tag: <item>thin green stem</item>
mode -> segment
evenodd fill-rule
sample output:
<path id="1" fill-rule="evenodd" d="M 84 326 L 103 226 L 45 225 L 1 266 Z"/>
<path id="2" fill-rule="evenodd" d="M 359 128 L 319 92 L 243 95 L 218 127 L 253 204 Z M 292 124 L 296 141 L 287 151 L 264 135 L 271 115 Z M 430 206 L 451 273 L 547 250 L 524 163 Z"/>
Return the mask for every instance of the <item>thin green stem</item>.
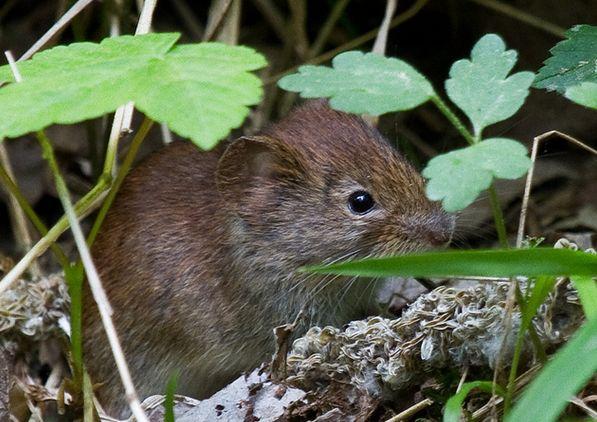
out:
<path id="1" fill-rule="evenodd" d="M 98 308 L 102 321 L 125 391 L 127 401 L 136 419 L 143 422 L 148 421 L 139 401 L 123 351 L 111 316 L 113 312 L 88 248 L 74 208 L 71 202 L 69 191 L 58 166 L 51 143 L 43 131 L 38 131 L 37 136 L 42 148 L 43 154 L 49 165 L 50 169 L 53 174 L 56 188 L 67 218 L 70 224 L 73 235 L 87 278 L 90 288 Z"/>
<path id="2" fill-rule="evenodd" d="M 82 289 L 84 278 L 83 266 L 80 264 L 72 264 L 65 268 L 65 279 L 67 283 L 71 300 L 70 312 L 71 338 L 71 346 L 74 380 L 76 385 L 79 387 L 82 381 L 83 369 L 82 336 Z"/>
<path id="3" fill-rule="evenodd" d="M 498 197 L 494 183 L 488 188 L 489 198 L 494 218 L 494 222 L 495 224 L 499 242 L 501 247 L 505 249 L 509 248 L 506 229 L 505 226 L 503 214 L 500 206 Z"/>
<path id="4" fill-rule="evenodd" d="M 107 196 L 104 200 L 87 238 L 87 244 L 91 247 L 95 240 L 108 211 L 114 200 L 117 193 L 135 158 L 139 148 L 142 142 L 151 128 L 154 122 L 146 116 L 131 143 L 130 147 L 120 168 L 116 178 Z"/>
<path id="5" fill-rule="evenodd" d="M 35 259 L 43 254 L 58 238 L 70 225 L 66 216 L 62 216 L 59 220 L 33 247 L 4 277 L 0 282 L 0 294 L 7 290 L 27 269 Z M 102 177 L 92 189 L 73 206 L 77 216 L 85 215 L 97 206 L 98 201 L 110 185 L 110 178 Z"/>
<path id="6" fill-rule="evenodd" d="M 525 335 L 527 331 L 534 348 L 537 357 L 542 363 L 546 362 L 547 358 L 544 347 L 535 328 L 531 322 L 534 314 L 536 314 L 537 309 L 533 309 L 533 315 L 530 315 L 529 307 L 530 305 L 528 300 L 531 289 L 527 287 L 526 294 L 522 293 L 519 283 L 516 279 L 512 279 L 516 301 L 518 304 L 522 318 L 515 345 L 509 376 L 504 403 L 504 413 L 507 413 L 510 407 L 516 386 L 517 373 Z"/>
<path id="7" fill-rule="evenodd" d="M 453 125 L 471 146 L 478 142 L 458 117 L 437 94 L 431 97 L 431 100 L 434 104 L 445 116 Z"/>
<path id="8" fill-rule="evenodd" d="M 480 142 L 480 133 L 473 136 L 470 132 L 458 117 L 440 97 L 437 94 L 431 97 L 431 100 L 453 125 L 471 146 Z M 503 214 L 499 204 L 497 193 L 493 183 L 488 189 L 490 202 L 494 218 L 498 239 L 502 248 L 508 248 L 507 234 Z"/>
<path id="9" fill-rule="evenodd" d="M 109 138 L 105 153 L 104 161 L 104 165 L 102 173 L 104 175 L 108 175 L 112 176 L 114 167 L 116 162 L 116 157 L 118 149 L 119 142 L 121 138 L 120 131 L 116 136 L 111 133 Z M 118 114 L 115 119 L 119 117 Z"/>
<path id="10" fill-rule="evenodd" d="M 18 187 L 11 178 L 4 167 L 0 163 L 0 179 L 7 190 L 15 199 L 28 218 L 40 234 L 42 236 L 47 235 L 48 229 L 29 203 Z M 55 243 L 50 247 L 63 269 L 67 267 L 69 263 L 68 258 L 59 246 Z"/>

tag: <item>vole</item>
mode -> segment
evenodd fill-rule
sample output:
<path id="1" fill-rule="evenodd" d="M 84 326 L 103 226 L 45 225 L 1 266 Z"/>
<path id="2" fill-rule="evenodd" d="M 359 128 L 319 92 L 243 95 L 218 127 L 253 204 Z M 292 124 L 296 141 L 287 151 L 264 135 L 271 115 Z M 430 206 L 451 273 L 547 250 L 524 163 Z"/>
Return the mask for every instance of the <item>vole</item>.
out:
<path id="1" fill-rule="evenodd" d="M 400 254 L 445 245 L 451 237 L 454 221 L 439 205 L 426 199 L 423 178 L 383 137 L 360 117 L 332 110 L 324 101 L 311 101 L 297 108 L 284 119 L 255 136 L 241 138 L 210 152 L 202 152 L 189 142 L 174 142 L 148 158 L 128 175 L 108 215 L 92 251 L 114 311 L 115 323 L 140 397 L 163 393 L 169 377 L 179 370 L 178 393 L 202 399 L 270 357 L 275 345 L 273 327 L 292 321 L 305 305 L 309 324 L 340 325 L 364 315 L 374 294 L 371 280 L 339 278 L 297 272 L 303 265 L 376 255 Z M 105 383 L 97 390 L 100 400 L 114 416 L 127 414 L 124 394 L 100 320 L 90 294 L 85 295 L 84 311 L 85 362 L 95 383 Z"/>

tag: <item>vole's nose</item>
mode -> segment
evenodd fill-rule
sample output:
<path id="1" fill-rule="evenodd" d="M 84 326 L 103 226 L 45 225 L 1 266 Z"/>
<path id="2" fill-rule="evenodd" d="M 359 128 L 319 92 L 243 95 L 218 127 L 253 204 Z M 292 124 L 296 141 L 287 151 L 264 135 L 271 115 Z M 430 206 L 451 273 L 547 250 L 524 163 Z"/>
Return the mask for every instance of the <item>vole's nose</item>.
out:
<path id="1" fill-rule="evenodd" d="M 444 211 L 438 210 L 426 214 L 414 216 L 410 220 L 407 225 L 408 232 L 413 238 L 417 238 L 433 247 L 445 247 L 451 240 L 455 224 L 455 220 L 454 216 L 446 213 Z"/>

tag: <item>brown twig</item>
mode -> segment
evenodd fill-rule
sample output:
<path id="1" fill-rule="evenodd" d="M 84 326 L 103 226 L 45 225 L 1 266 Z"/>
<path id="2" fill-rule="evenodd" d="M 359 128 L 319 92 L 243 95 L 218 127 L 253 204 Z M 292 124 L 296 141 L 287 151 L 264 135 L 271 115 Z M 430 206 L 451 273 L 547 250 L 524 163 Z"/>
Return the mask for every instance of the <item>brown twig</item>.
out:
<path id="1" fill-rule="evenodd" d="M 50 40 L 64 30 L 67 24 L 91 3 L 95 0 L 79 0 L 40 38 L 19 58 L 19 61 L 25 60 L 29 58 L 48 43 Z"/>
<path id="2" fill-rule="evenodd" d="M 254 4 L 272 28 L 278 38 L 286 45 L 292 45 L 291 36 L 287 28 L 287 24 L 282 14 L 271 0 L 253 0 Z"/>
<path id="3" fill-rule="evenodd" d="M 385 421 L 386 422 L 397 422 L 407 420 L 411 417 L 417 413 L 433 404 L 433 400 L 427 398 L 423 400 L 408 408 L 400 413 Z"/>
<path id="4" fill-rule="evenodd" d="M 99 312 L 126 394 L 126 400 L 137 421 L 144 422 L 150 422 L 140 404 L 113 321 L 111 316 L 113 312 L 93 261 L 74 208 L 71 202 L 67 186 L 62 176 L 49 140 L 41 130 L 37 135 L 45 157 L 49 165 L 55 180 L 56 187 L 67 218 L 82 262 L 85 269 L 86 276 Z"/>
<path id="5" fill-rule="evenodd" d="M 534 138 L 531 154 L 531 166 L 527 175 L 523 197 L 516 243 L 516 247 L 520 248 L 523 240 L 530 193 L 535 166 L 537 153 L 539 144 L 544 140 L 556 135 L 579 147 L 588 151 L 597 156 L 597 150 L 594 149 L 569 135 L 555 130 L 551 130 L 540 135 Z"/>
<path id="6" fill-rule="evenodd" d="M 531 26 L 542 30 L 548 33 L 556 36 L 560 38 L 565 38 L 565 29 L 559 26 L 510 5 L 496 0 L 468 0 L 477 4 L 498 12 L 527 24 Z"/>
<path id="7" fill-rule="evenodd" d="M 359 46 L 373 39 L 377 36 L 378 30 L 374 29 L 336 48 L 314 58 L 306 61 L 305 64 L 320 64 L 327 61 L 342 52 Z M 390 26 L 392 28 L 412 18 L 427 4 L 429 0 L 417 0 L 409 9 L 392 19 Z M 263 81 L 265 85 L 274 83 L 284 76 L 295 71 L 300 65 L 296 65 Z"/>
<path id="8" fill-rule="evenodd" d="M 372 52 L 382 55 L 385 55 L 387 44 L 387 39 L 390 27 L 391 21 L 396 9 L 397 5 L 397 0 L 387 0 L 385 14 L 374 43 L 372 50 Z"/>
<path id="9" fill-rule="evenodd" d="M 226 19 L 225 19 L 233 3 L 233 0 L 216 0 L 212 1 L 208 17 L 208 21 L 203 37 L 203 41 L 208 41 L 214 39 L 225 23 Z"/>
<path id="10" fill-rule="evenodd" d="M 395 12 L 397 5 L 397 0 L 387 0 L 385 13 L 374 43 L 374 44 L 371 52 L 385 56 L 385 53 L 387 45 L 387 39 L 392 18 Z M 372 126 L 377 126 L 379 120 L 379 116 L 371 116 L 366 114 L 361 117 Z"/>
<path id="11" fill-rule="evenodd" d="M 201 23 L 197 19 L 192 9 L 188 5 L 185 0 L 171 0 L 175 10 L 191 35 L 191 36 L 197 40 L 201 40 L 205 31 L 205 29 Z"/>

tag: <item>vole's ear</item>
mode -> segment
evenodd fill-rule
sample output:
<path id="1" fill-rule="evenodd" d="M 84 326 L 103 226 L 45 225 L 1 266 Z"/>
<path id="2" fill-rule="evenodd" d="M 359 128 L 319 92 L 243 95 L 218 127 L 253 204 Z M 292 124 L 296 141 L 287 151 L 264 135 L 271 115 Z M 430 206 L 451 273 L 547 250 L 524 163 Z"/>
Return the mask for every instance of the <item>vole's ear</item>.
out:
<path id="1" fill-rule="evenodd" d="M 305 175 L 301 156 L 294 148 L 274 138 L 263 136 L 254 137 L 241 137 L 229 145 L 219 161 L 216 176 L 217 188 L 222 196 L 235 202 L 239 202 L 240 198 L 251 190 L 255 190 L 261 187 L 265 189 L 270 186 L 288 183 L 298 183 Z"/>

